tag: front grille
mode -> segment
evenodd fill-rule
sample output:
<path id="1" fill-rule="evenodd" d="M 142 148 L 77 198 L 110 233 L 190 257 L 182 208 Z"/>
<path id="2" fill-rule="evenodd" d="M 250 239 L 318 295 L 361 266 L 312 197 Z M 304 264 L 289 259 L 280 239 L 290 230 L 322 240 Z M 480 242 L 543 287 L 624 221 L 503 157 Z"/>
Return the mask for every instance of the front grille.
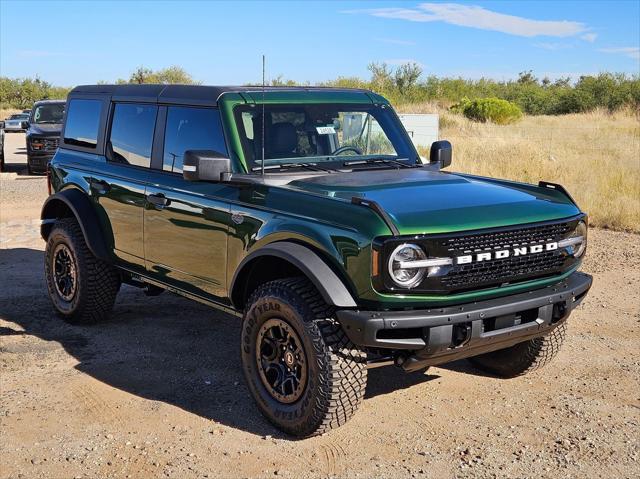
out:
<path id="1" fill-rule="evenodd" d="M 455 266 L 447 275 L 442 277 L 441 284 L 449 289 L 457 289 L 473 285 L 491 283 L 499 283 L 529 276 L 541 276 L 558 270 L 564 264 L 564 257 L 557 250 L 526 256 L 522 256 L 464 265 Z"/>
<path id="2" fill-rule="evenodd" d="M 569 232 L 570 227 L 568 223 L 560 223 L 558 224 L 551 224 L 507 231 L 502 231 L 473 235 L 468 235 L 446 239 L 442 241 L 442 246 L 448 250 L 451 254 L 460 253 L 466 253 L 478 251 L 486 251 L 494 249 L 501 249 L 523 245 L 538 244 L 560 238 Z"/>
<path id="3" fill-rule="evenodd" d="M 440 278 L 441 286 L 448 290 L 458 290 L 481 285 L 494 284 L 498 285 L 507 282 L 529 278 L 540 277 L 559 272 L 563 267 L 567 254 L 562 250 L 553 250 L 522 256 L 511 256 L 507 258 L 452 266 L 448 273 Z M 539 225 L 531 227 L 469 235 L 458 236 L 441 240 L 440 246 L 447 251 L 447 256 L 457 257 L 466 254 L 508 249 L 546 243 L 556 241 L 564 237 L 572 228 L 571 224 L 565 222 L 561 223 Z"/>
<path id="4" fill-rule="evenodd" d="M 583 217 L 575 217 L 569 220 L 533 224 L 517 227 L 512 227 L 451 234 L 427 235 L 410 240 L 422 245 L 429 257 L 438 257 L 454 258 L 470 255 L 474 257 L 473 262 L 441 267 L 438 272 L 429 275 L 416 287 L 404 292 L 412 294 L 430 293 L 443 294 L 450 294 L 492 287 L 561 274 L 571 268 L 577 260 L 563 248 L 521 255 L 510 254 L 508 258 L 492 259 L 478 262 L 475 256 L 480 253 L 509 250 L 554 242 L 566 237 Z M 381 265 L 384 276 L 378 286 L 387 291 L 398 291 L 399 289 L 386 272 L 386 263 Z M 387 261 L 394 248 L 406 240 L 392 240 L 384 243 L 382 257 Z"/>
<path id="5" fill-rule="evenodd" d="M 48 151 L 53 151 L 57 149 L 59 144 L 59 138 L 45 138 L 43 142 L 44 144 L 44 149 Z"/>

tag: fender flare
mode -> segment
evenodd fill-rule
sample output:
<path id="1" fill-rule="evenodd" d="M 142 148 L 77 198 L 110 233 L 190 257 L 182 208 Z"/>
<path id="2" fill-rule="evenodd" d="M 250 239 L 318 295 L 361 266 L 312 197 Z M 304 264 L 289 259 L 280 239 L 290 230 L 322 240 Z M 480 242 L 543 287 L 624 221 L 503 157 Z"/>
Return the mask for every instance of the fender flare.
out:
<path id="1" fill-rule="evenodd" d="M 41 215 L 41 236 L 46 242 L 55 220 L 61 217 L 60 212 L 68 209 L 76 219 L 81 229 L 88 247 L 92 254 L 98 258 L 105 260 L 111 260 L 102 229 L 96 213 L 91 203 L 91 201 L 83 191 L 76 189 L 67 189 L 52 195 L 47 198 L 42 208 Z"/>
<path id="2" fill-rule="evenodd" d="M 345 284 L 331 268 L 316 253 L 306 246 L 287 241 L 281 241 L 269 244 L 254 251 L 244 258 L 236 269 L 230 285 L 229 292 L 234 291 L 239 275 L 250 262 L 259 257 L 270 256 L 276 257 L 287 261 L 297 268 L 312 282 L 327 304 L 338 307 L 351 308 L 356 308 L 357 304 Z"/>

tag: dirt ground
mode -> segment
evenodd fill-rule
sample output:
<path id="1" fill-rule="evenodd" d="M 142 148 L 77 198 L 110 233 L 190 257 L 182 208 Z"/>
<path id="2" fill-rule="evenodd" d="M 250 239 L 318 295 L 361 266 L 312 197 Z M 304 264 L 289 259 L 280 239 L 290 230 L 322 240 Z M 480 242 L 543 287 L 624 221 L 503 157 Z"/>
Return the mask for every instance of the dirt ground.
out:
<path id="1" fill-rule="evenodd" d="M 131 287 L 122 288 L 111 321 L 91 327 L 71 327 L 56 318 L 45 294 L 42 269 L 43 243 L 38 236 L 38 210 L 46 194 L 46 180 L 22 175 L 24 156 L 14 154 L 24 136 L 10 133 L 9 172 L 0 175 L 0 477 L 49 478 L 94 477 L 292 477 L 550 477 L 640 477 L 640 236 L 591 229 L 588 256 L 583 269 L 595 276 L 593 290 L 571 318 L 567 342 L 555 362 L 539 372 L 512 381 L 483 376 L 463 361 L 409 375 L 393 368 L 371 369 L 364 406 L 346 426 L 320 437 L 296 441 L 279 433 L 260 416 L 246 389 L 239 366 L 239 321 L 169 293 L 151 299 Z"/>

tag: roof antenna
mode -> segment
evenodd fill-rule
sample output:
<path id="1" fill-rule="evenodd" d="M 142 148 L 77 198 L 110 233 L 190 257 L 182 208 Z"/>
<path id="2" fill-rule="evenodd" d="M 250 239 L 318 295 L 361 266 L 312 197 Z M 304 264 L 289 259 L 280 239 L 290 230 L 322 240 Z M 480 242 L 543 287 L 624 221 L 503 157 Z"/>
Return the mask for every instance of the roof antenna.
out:
<path id="1" fill-rule="evenodd" d="M 265 56 L 263 53 L 262 58 L 262 116 L 261 127 L 262 131 L 261 138 L 261 154 L 262 158 L 261 167 L 261 173 L 264 178 L 265 171 Z"/>

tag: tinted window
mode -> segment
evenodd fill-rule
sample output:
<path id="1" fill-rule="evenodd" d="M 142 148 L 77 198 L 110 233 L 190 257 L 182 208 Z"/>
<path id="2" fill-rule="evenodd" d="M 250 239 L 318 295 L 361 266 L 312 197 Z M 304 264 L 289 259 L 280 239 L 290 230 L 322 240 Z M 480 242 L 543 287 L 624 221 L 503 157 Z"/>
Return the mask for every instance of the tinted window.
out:
<path id="1" fill-rule="evenodd" d="M 157 107 L 149 105 L 123 104 L 116 104 L 112 122 L 110 140 L 113 151 L 113 160 L 119 162 L 137 166 L 149 167 L 156 119 Z"/>
<path id="2" fill-rule="evenodd" d="M 65 135 L 64 139 L 65 143 L 75 145 L 91 148 L 96 148 L 102 104 L 100 100 L 71 100 L 67 117 L 65 128 Z"/>
<path id="3" fill-rule="evenodd" d="M 287 163 L 326 162 L 342 167 L 345 161 L 364 160 L 398 160 L 415 162 L 415 150 L 407 139 L 401 123 L 388 107 L 363 104 L 307 104 L 303 105 L 268 105 L 263 108 L 253 108 L 247 105 L 237 106 L 234 113 L 248 167 L 261 167 L 263 145 L 266 166 Z"/>
<path id="4" fill-rule="evenodd" d="M 182 172 L 183 157 L 185 150 L 211 150 L 226 154 L 226 148 L 218 110 L 212 109 L 181 107 L 168 107 L 164 147 L 163 166 L 164 171 Z"/>
<path id="5" fill-rule="evenodd" d="M 47 103 L 36 106 L 32 114 L 32 122 L 39 124 L 62 124 L 65 108 L 65 103 Z"/>

